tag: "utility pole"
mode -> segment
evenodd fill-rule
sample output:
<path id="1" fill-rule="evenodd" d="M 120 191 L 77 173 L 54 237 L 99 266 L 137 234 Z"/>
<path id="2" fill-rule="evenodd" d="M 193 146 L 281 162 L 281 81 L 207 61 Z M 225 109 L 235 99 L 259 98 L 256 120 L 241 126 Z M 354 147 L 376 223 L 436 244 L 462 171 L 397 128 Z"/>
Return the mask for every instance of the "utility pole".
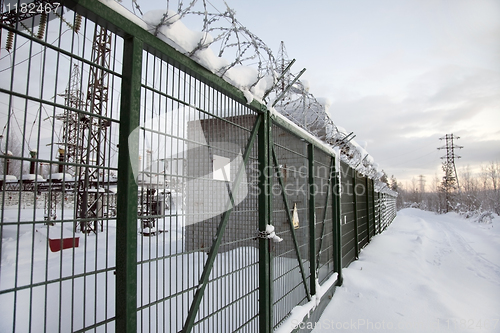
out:
<path id="1" fill-rule="evenodd" d="M 440 140 L 445 140 L 445 146 L 437 148 L 439 150 L 446 149 L 446 155 L 440 158 L 446 160 L 443 164 L 443 171 L 445 172 L 445 176 L 443 178 L 443 188 L 445 193 L 446 205 L 446 212 L 449 212 L 450 208 L 451 191 L 456 188 L 460 189 L 459 188 L 458 176 L 457 175 L 455 163 L 455 159 L 461 158 L 461 156 L 455 155 L 455 149 L 461 149 L 464 147 L 454 144 L 454 140 L 461 138 L 452 134 L 446 134 L 445 136 L 440 138 Z"/>

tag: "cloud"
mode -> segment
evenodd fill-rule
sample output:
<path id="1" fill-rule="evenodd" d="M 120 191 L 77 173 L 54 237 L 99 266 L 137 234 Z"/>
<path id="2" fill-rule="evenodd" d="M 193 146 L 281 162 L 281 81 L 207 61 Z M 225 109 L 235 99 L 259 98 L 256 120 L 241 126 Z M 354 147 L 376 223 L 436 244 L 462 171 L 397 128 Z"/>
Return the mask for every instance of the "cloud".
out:
<path id="1" fill-rule="evenodd" d="M 464 161 L 474 164 L 500 158 L 497 147 L 500 147 L 500 134 L 497 127 L 500 122 L 500 113 L 497 108 L 500 103 L 500 73 L 492 70 L 452 65 L 435 68 L 417 77 L 403 88 L 406 97 L 399 99 L 385 94 L 335 99 L 330 109 L 330 113 L 334 122 L 357 135 L 356 139 L 371 142 L 369 152 L 383 168 L 389 169 L 395 173 L 401 172 L 404 178 L 410 177 L 412 172 L 429 173 L 433 174 L 441 162 L 436 148 L 441 144 L 437 139 L 450 132 L 462 136 L 464 146 L 474 150 L 469 154 L 464 154 Z"/>
<path id="2" fill-rule="evenodd" d="M 485 65 L 489 63 L 499 68 L 498 56 L 500 56 L 500 45 L 499 41 L 500 33 L 500 2 L 493 0 L 478 0 L 476 1 L 456 1 L 436 12 L 439 15 L 435 17 L 435 25 L 439 28 L 439 32 L 436 32 L 436 42 L 431 52 L 434 56 L 446 59 L 455 59 L 459 58 L 464 61 L 467 57 L 472 57 L 480 61 Z M 434 7 L 437 3 L 434 1 L 429 3 Z"/>

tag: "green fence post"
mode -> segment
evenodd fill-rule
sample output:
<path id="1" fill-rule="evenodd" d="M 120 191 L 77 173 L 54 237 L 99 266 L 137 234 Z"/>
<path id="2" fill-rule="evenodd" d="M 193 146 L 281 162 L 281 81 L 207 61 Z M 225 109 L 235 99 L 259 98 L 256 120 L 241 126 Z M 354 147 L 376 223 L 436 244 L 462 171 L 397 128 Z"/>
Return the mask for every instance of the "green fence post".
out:
<path id="1" fill-rule="evenodd" d="M 342 238 L 341 213 L 342 215 L 341 206 L 341 187 L 342 185 L 340 177 L 341 175 L 339 164 L 339 169 L 337 169 L 337 160 L 335 160 L 334 178 L 334 182 L 332 188 L 332 201 L 333 218 L 334 226 L 333 230 L 335 234 L 334 235 L 335 247 L 334 245 L 335 255 L 335 262 L 334 269 L 338 274 L 337 281 L 337 285 L 341 286 L 343 281 L 342 270 Z"/>
<path id="2" fill-rule="evenodd" d="M 353 189 L 353 194 L 354 204 L 353 202 L 354 208 L 354 231 L 355 251 L 355 258 L 358 259 L 359 253 L 359 247 L 358 226 L 358 214 L 357 207 L 358 209 L 357 200 L 356 186 L 357 184 L 357 178 L 355 169 L 352 169 Z"/>
<path id="3" fill-rule="evenodd" d="M 270 140 L 270 136 L 272 123 L 269 116 L 269 112 L 265 109 L 265 113 L 261 115 L 263 121 L 258 134 L 258 149 L 259 171 L 259 197 L 258 201 L 259 207 L 259 232 L 265 232 L 268 224 L 271 224 L 271 202 L 272 198 L 271 193 L 271 181 L 272 177 L 271 156 L 270 152 L 272 144 Z M 271 258 L 269 246 L 269 240 L 265 238 L 259 238 L 259 332 L 264 333 L 270 333 L 273 331 L 272 324 L 272 285 Z"/>
<path id="4" fill-rule="evenodd" d="M 120 119 L 118 167 L 117 218 L 116 251 L 116 332 L 136 332 L 137 328 L 137 205 L 138 187 L 133 172 L 133 163 L 137 170 L 139 159 L 139 139 L 129 141 L 129 136 L 139 124 L 140 114 L 141 74 L 143 45 L 137 38 L 129 37 L 124 39 Z"/>
<path id="5" fill-rule="evenodd" d="M 366 218 L 367 224 L 367 243 L 371 242 L 370 241 L 370 222 L 371 224 L 370 215 L 370 209 L 369 190 L 369 178 L 367 177 L 365 177 L 365 182 L 366 202 L 366 212 L 367 220 Z"/>
<path id="6" fill-rule="evenodd" d="M 371 197 L 372 208 L 373 224 L 373 234 L 375 237 L 376 233 L 376 214 L 375 199 L 374 182 L 372 178 L 371 181 L 371 185 L 370 189 Z"/>
<path id="7" fill-rule="evenodd" d="M 311 295 L 316 294 L 316 280 L 317 276 L 316 267 L 316 235 L 315 231 L 316 225 L 315 199 L 316 191 L 314 176 L 314 147 L 312 144 L 308 144 L 308 174 L 309 196 L 308 200 L 309 212 L 309 236 L 310 268 L 310 291 Z"/>
<path id="8" fill-rule="evenodd" d="M 377 205 L 378 221 L 378 229 L 377 233 L 381 233 L 381 199 L 380 199 L 381 197 L 380 192 L 377 192 Z"/>

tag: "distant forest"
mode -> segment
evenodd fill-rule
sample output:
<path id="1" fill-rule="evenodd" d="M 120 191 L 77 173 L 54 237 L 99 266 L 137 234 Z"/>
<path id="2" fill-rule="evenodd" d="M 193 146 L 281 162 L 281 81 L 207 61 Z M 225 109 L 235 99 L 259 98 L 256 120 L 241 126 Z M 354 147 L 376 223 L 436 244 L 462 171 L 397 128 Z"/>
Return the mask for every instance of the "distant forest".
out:
<path id="1" fill-rule="evenodd" d="M 500 216 L 500 162 L 496 161 L 482 166 L 480 172 L 475 173 L 471 171 L 469 166 L 457 171 L 458 178 L 450 175 L 447 182 L 444 177 L 440 178 L 437 175 L 430 183 L 425 181 L 422 177 L 413 177 L 410 183 L 402 184 L 394 176 L 388 177 L 384 175 L 381 180 L 386 183 L 393 190 L 399 193 L 397 204 L 398 209 L 413 207 L 438 213 L 445 213 L 450 211 L 454 211 L 468 218 L 474 218 L 481 222 L 488 222 L 492 217 L 492 212 Z"/>

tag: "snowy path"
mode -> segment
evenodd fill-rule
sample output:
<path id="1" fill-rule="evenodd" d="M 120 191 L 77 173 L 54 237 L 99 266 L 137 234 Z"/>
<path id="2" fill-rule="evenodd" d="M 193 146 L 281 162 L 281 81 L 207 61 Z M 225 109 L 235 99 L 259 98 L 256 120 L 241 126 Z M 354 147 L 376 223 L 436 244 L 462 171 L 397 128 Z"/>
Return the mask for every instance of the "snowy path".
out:
<path id="1" fill-rule="evenodd" d="M 384 233 L 374 238 L 367 248 L 362 251 L 359 259 L 344 270 L 344 285 L 338 289 L 313 332 L 349 331 L 364 332 L 500 332 L 500 218 L 495 218 L 492 224 L 482 225 L 463 219 L 455 214 L 439 215 L 414 209 L 401 210 L 394 222 Z"/>

